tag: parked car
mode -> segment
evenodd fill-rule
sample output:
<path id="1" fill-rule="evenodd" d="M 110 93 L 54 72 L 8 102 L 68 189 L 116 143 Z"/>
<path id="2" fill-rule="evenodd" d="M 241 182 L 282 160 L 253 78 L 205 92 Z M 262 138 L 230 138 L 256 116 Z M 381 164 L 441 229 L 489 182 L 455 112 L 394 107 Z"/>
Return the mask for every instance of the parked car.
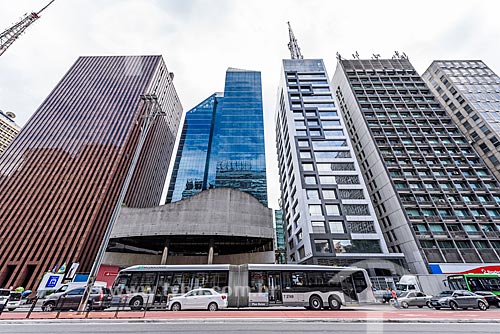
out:
<path id="1" fill-rule="evenodd" d="M 484 297 L 490 306 L 495 306 L 498 308 L 500 308 L 500 296 L 494 294 L 494 293 L 487 291 L 475 291 L 474 293 L 476 294 Z"/>
<path id="2" fill-rule="evenodd" d="M 420 308 L 426 306 L 428 301 L 433 297 L 422 292 L 416 291 L 409 291 L 402 294 L 398 297 L 398 300 L 402 308 L 407 308 L 411 306 L 416 306 Z"/>
<path id="3" fill-rule="evenodd" d="M 178 311 L 188 309 L 202 309 L 212 311 L 217 311 L 218 309 L 227 308 L 228 303 L 227 301 L 227 297 L 225 294 L 221 294 L 216 291 L 212 289 L 200 288 L 191 291 L 181 296 L 170 297 L 167 303 L 167 309 L 174 311 Z"/>
<path id="4" fill-rule="evenodd" d="M 0 313 L 3 311 L 6 306 L 7 305 L 10 294 L 10 290 L 6 289 L 0 289 Z"/>
<path id="5" fill-rule="evenodd" d="M 84 294 L 85 288 L 77 288 L 68 291 L 49 295 L 42 305 L 42 310 L 48 312 L 56 310 L 77 310 Z M 103 310 L 110 307 L 112 298 L 111 292 L 108 288 L 102 287 L 94 287 L 89 297 L 89 308 L 93 310 Z"/>
<path id="6" fill-rule="evenodd" d="M 456 310 L 460 308 L 464 309 L 471 308 L 477 308 L 481 310 L 487 310 L 489 307 L 489 305 L 485 298 L 474 293 L 464 290 L 456 290 L 452 292 L 448 291 L 443 292 L 439 295 L 434 297 L 430 300 L 430 305 L 434 308 L 438 310 L 442 308 L 450 308 Z"/>

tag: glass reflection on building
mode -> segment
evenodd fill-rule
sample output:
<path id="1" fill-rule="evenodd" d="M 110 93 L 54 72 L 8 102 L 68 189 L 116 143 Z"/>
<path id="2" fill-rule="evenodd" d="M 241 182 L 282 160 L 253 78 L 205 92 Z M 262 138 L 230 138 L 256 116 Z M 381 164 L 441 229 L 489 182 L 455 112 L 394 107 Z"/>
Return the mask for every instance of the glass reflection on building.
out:
<path id="1" fill-rule="evenodd" d="M 264 135 L 261 77 L 260 72 L 234 69 L 230 68 L 226 73 L 225 89 L 224 94 L 213 94 L 194 108 L 187 112 L 167 197 L 167 203 L 175 202 L 193 195 L 207 189 L 225 187 L 235 188 L 251 194 L 263 204 L 267 206 L 267 188 L 265 162 Z"/>

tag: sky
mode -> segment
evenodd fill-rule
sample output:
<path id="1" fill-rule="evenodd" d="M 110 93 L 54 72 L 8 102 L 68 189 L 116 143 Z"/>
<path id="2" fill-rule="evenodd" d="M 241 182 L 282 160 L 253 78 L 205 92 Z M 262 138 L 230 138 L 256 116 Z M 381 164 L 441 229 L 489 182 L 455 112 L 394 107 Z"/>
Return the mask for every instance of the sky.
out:
<path id="1" fill-rule="evenodd" d="M 384 58 L 391 58 L 395 51 L 405 52 L 419 73 L 423 73 L 434 59 L 481 59 L 494 71 L 500 74 L 500 38 L 499 1 L 453 1 L 443 0 L 397 1 L 273 0 L 56 0 L 27 31 L 0 57 L 0 109 L 17 113 L 16 123 L 23 126 L 78 57 L 82 55 L 163 55 L 169 70 L 175 74 L 174 83 L 185 112 L 189 110 L 214 92 L 223 91 L 226 68 L 231 67 L 262 71 L 269 206 L 278 209 L 279 183 L 275 143 L 274 118 L 282 58 L 289 58 L 287 21 L 291 22 L 294 32 L 305 58 L 323 58 L 331 78 L 335 72 L 337 51 L 343 58 L 350 58 L 357 51 L 361 58 L 369 58 L 374 54 L 380 54 Z M 7 28 L 24 14 L 42 8 L 49 0 L 0 0 L 0 30 Z"/>

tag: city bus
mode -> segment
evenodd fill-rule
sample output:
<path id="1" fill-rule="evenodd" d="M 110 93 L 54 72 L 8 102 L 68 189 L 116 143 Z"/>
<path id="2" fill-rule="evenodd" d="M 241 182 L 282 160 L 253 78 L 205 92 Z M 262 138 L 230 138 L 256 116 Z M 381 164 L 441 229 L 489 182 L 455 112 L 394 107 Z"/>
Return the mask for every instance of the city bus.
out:
<path id="1" fill-rule="evenodd" d="M 459 274 L 455 275 L 451 275 L 447 277 L 448 284 L 451 290 L 467 290 L 472 292 L 481 291 L 488 291 L 500 296 L 500 275 L 496 274 Z"/>
<path id="2" fill-rule="evenodd" d="M 365 269 L 345 267 L 334 267 L 315 265 L 246 264 L 238 265 L 216 264 L 218 265 L 139 265 L 120 270 L 112 289 L 116 304 L 129 307 L 134 310 L 145 308 L 164 308 L 169 297 L 185 293 L 196 288 L 212 288 L 228 296 L 228 307 L 263 307 L 275 305 L 292 306 L 302 306 L 308 309 L 318 310 L 323 308 L 340 309 L 342 305 L 362 304 L 375 302 L 372 286 L 368 275 Z"/>

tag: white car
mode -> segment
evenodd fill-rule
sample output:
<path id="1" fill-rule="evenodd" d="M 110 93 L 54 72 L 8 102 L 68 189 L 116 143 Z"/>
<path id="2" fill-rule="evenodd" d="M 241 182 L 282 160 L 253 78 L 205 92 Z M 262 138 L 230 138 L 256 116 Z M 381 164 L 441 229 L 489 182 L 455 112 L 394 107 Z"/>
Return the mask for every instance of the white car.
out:
<path id="1" fill-rule="evenodd" d="M 178 311 L 188 309 L 202 309 L 212 311 L 217 311 L 218 309 L 227 308 L 228 303 L 226 294 L 221 294 L 216 291 L 212 289 L 202 288 L 198 288 L 200 289 L 195 289 L 181 296 L 172 297 L 168 299 L 167 305 L 167 309 L 174 311 Z"/>

